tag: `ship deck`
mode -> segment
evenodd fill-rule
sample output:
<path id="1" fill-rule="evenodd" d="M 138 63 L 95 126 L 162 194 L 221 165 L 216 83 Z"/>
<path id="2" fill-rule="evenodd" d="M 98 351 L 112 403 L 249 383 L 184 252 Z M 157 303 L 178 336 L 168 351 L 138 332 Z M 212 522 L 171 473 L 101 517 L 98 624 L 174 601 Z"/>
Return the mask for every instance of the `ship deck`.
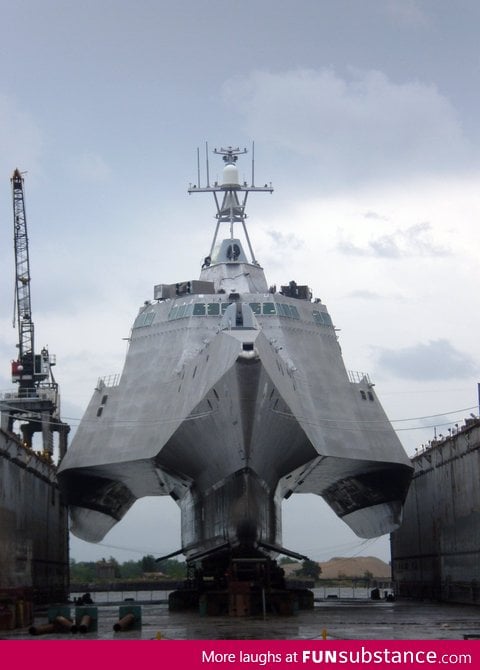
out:
<path id="1" fill-rule="evenodd" d="M 405 601 L 333 600 L 328 599 L 316 602 L 313 610 L 303 610 L 292 616 L 221 617 L 205 616 L 190 612 L 169 612 L 166 601 L 130 602 L 131 605 L 141 606 L 142 618 L 141 629 L 118 633 L 113 631 L 113 625 L 118 619 L 119 607 L 127 603 L 123 602 L 98 604 L 98 630 L 92 633 L 80 634 L 55 634 L 31 637 L 27 628 L 10 631 L 0 631 L 0 639 L 18 640 L 31 639 L 81 639 L 112 640 L 119 639 L 138 640 L 161 639 L 183 640 L 220 639 L 261 640 L 270 639 L 307 640 L 322 639 L 322 631 L 326 631 L 327 639 L 356 640 L 378 640 L 382 639 L 411 640 L 449 640 L 480 637 L 480 609 L 473 605 L 460 605 Z M 35 618 L 35 624 L 47 623 L 47 612 L 39 612 Z"/>

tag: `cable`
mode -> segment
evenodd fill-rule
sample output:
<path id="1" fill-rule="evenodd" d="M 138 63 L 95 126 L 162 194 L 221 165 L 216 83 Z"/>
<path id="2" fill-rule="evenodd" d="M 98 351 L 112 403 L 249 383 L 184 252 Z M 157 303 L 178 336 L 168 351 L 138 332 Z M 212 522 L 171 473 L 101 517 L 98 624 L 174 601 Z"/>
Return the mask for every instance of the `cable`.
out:
<path id="1" fill-rule="evenodd" d="M 376 425 L 385 427 L 393 423 L 399 423 L 432 419 L 449 416 L 460 413 L 464 413 L 479 408 L 475 405 L 470 407 L 434 414 L 400 419 L 366 420 L 350 419 L 346 417 L 331 418 L 321 417 L 314 421 L 310 421 L 303 417 L 297 417 L 290 413 L 274 410 L 278 414 L 284 416 L 316 426 L 322 426 L 328 428 L 340 428 L 344 430 L 356 430 L 371 426 L 374 431 Z M 141 419 L 117 419 L 108 421 L 109 425 L 134 425 L 150 426 L 170 424 L 180 421 L 192 420 L 210 415 L 212 411 L 207 411 L 184 417 L 170 417 L 166 419 L 151 420 Z M 397 432 L 417 430 L 444 426 L 454 423 L 453 419 L 447 423 L 415 426 L 404 428 L 392 428 Z M 59 426 L 66 425 L 64 421 L 50 419 L 47 423 L 53 426 Z M 84 420 L 87 424 L 87 420 L 75 417 L 64 417 L 65 420 L 79 423 Z M 29 416 L 42 421 L 42 413 L 29 412 Z M 21 413 L 25 410 L 20 407 L 9 406 L 11 410 Z M 324 425 L 330 423 L 337 424 L 333 426 Z M 17 420 L 22 420 L 19 416 Z"/>
<path id="2" fill-rule="evenodd" d="M 97 546 L 124 551 L 128 551 L 144 555 L 151 555 L 155 556 L 156 555 L 160 556 L 164 555 L 163 552 L 160 552 L 149 549 L 132 548 L 120 546 L 112 545 L 104 543 L 99 542 L 95 545 Z"/>
<path id="3" fill-rule="evenodd" d="M 426 419 L 439 417 L 457 413 L 470 411 L 474 409 L 478 409 L 478 405 L 473 406 L 457 410 L 453 410 L 445 413 L 433 414 L 425 416 L 408 418 L 404 419 L 391 419 L 390 421 L 393 423 L 401 422 L 414 421 Z"/>

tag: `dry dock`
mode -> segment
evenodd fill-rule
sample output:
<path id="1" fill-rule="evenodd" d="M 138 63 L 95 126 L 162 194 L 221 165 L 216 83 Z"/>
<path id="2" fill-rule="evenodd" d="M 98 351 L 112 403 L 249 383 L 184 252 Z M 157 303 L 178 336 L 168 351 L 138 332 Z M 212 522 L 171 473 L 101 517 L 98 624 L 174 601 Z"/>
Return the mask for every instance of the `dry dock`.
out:
<path id="1" fill-rule="evenodd" d="M 395 639 L 455 640 L 480 637 L 480 612 L 477 606 L 394 601 L 341 600 L 317 602 L 313 610 L 299 612 L 293 616 L 283 617 L 270 615 L 254 617 L 202 617 L 195 613 L 170 613 L 165 603 L 130 603 L 136 607 L 141 607 L 141 628 L 114 633 L 113 626 L 119 620 L 119 606 L 125 606 L 126 602 L 112 603 L 98 606 L 98 631 L 89 633 L 71 633 L 31 636 L 27 628 L 1 632 L 2 639 L 20 640 L 57 639 L 132 639 L 136 640 L 163 639 L 183 640 L 202 639 L 286 639 L 293 640 L 322 639 L 325 630 L 328 639 L 349 639 L 354 640 Z M 46 611 L 35 619 L 36 624 L 47 623 L 47 616 Z"/>
<path id="2" fill-rule="evenodd" d="M 414 476 L 406 501 L 402 526 L 391 537 L 393 578 L 396 584 L 396 593 L 401 597 L 427 598 L 460 603 L 480 603 L 480 489 L 478 485 L 480 478 L 480 419 L 474 418 L 465 420 L 465 425 L 459 426 L 446 437 L 441 436 L 419 450 L 412 460 Z"/>

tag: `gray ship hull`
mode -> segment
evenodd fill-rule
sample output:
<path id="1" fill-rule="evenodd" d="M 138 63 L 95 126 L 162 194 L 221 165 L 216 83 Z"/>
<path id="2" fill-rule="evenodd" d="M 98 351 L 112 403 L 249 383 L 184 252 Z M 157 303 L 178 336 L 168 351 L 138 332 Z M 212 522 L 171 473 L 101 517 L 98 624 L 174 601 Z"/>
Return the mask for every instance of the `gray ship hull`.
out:
<path id="1" fill-rule="evenodd" d="M 242 296 L 242 305 L 261 304 L 264 312 L 277 303 L 294 306 L 300 318 L 292 320 L 275 314 L 250 315 L 253 326 L 221 328 L 224 317 L 191 316 L 168 320 L 175 306 L 209 304 L 203 296 L 150 305 L 151 325 L 134 328 L 125 368 L 117 386 L 99 384 L 60 471 L 60 480 L 71 507 L 74 533 L 92 541 L 99 541 L 137 498 L 147 495 L 172 495 L 182 509 L 182 546 L 187 556 L 228 544 L 281 545 L 281 500 L 294 492 L 319 493 L 362 538 L 385 534 L 398 527 L 411 468 L 367 377 L 351 382 L 344 367 L 333 326 L 315 324 L 312 305 L 265 293 Z M 210 304 L 228 304 L 228 297 L 210 297 Z"/>
<path id="2" fill-rule="evenodd" d="M 226 163 L 223 184 L 198 190 L 214 192 L 218 222 L 210 255 L 205 258 L 199 280 L 155 287 L 155 302 L 145 302 L 135 320 L 122 376 L 113 380 L 100 380 L 73 441 L 59 469 L 59 481 L 70 507 L 73 532 L 86 540 L 98 542 L 140 496 L 171 495 L 181 509 L 181 548 L 189 560 L 222 551 L 239 551 L 244 555 L 261 551 L 271 555 L 281 550 L 281 501 L 296 492 L 321 494 L 334 510 L 360 537 L 376 537 L 399 527 L 412 467 L 380 404 L 368 376 L 346 373 L 336 332 L 326 307 L 293 281 L 279 291 L 267 285 L 263 270 L 255 259 L 245 227 L 245 202 L 249 191 L 272 189 L 240 185 L 235 164 L 237 150 L 222 150 Z M 248 259 L 240 240 L 233 237 L 233 223 L 242 222 L 252 259 Z M 223 221 L 230 224 L 231 236 L 215 247 L 218 228 Z M 216 193 L 224 193 L 221 207 Z"/>

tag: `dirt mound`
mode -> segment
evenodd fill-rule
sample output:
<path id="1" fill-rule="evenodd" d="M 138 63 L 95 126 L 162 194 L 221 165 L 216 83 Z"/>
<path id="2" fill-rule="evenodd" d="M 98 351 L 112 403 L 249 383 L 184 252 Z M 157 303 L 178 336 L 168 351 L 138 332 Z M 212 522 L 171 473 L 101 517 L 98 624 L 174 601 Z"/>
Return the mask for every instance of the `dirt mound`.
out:
<path id="1" fill-rule="evenodd" d="M 371 579 L 391 580 L 391 567 L 387 563 L 376 557 L 335 557 L 326 562 L 319 562 L 321 569 L 320 579 L 357 578 L 363 578 L 368 575 Z M 301 569 L 301 563 L 282 564 L 286 577 L 291 578 L 295 578 L 295 571 Z"/>
<path id="2" fill-rule="evenodd" d="M 355 557 L 351 558 L 335 557 L 327 561 L 320 564 L 322 570 L 321 574 L 321 578 L 326 579 L 335 579 L 345 576 L 349 578 L 371 576 L 376 579 L 391 579 L 391 567 L 387 563 L 376 557 Z"/>

